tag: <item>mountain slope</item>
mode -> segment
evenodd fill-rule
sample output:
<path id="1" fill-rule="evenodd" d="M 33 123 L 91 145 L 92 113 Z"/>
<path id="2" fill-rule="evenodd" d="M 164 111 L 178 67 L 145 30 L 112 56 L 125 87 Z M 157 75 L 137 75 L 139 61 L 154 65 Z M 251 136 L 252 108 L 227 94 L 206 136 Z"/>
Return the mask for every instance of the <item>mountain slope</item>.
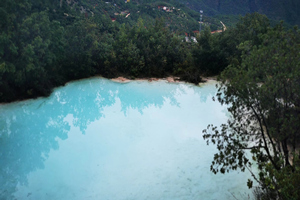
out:
<path id="1" fill-rule="evenodd" d="M 184 3 L 190 8 L 198 12 L 201 8 L 208 16 L 223 15 L 244 15 L 247 13 L 259 12 L 258 13 L 267 15 L 270 19 L 275 20 L 283 20 L 292 25 L 300 25 L 300 0 L 284 0 L 286 1 L 280 0 L 184 0 L 180 0 L 180 2 Z"/>
<path id="2" fill-rule="evenodd" d="M 100 15 L 105 15 L 118 23 L 125 23 L 131 25 L 135 24 L 139 18 L 145 19 L 146 25 L 154 23 L 156 18 L 164 18 L 167 25 L 172 31 L 179 32 L 183 34 L 184 32 L 191 33 L 192 31 L 199 30 L 199 13 L 189 8 L 183 4 L 178 2 L 174 0 L 168 1 L 162 1 L 152 0 L 144 1 L 132 0 L 126 3 L 122 0 L 107 0 L 106 2 L 98 0 L 80 0 L 76 1 L 72 0 L 62 0 L 57 3 L 56 7 L 59 11 L 65 7 L 70 7 L 72 11 L 77 10 L 77 13 L 81 13 L 88 17 Z M 207 24 L 209 24 L 211 29 L 214 30 L 220 29 L 222 26 L 219 21 L 212 17 L 205 16 L 204 21 Z M 73 16 L 76 13 L 72 12 Z"/>

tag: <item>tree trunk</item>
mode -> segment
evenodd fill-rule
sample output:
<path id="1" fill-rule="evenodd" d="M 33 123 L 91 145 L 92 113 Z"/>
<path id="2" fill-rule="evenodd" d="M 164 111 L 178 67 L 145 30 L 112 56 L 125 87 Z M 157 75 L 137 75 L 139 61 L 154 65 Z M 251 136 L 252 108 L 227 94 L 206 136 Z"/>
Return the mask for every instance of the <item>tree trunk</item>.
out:
<path id="1" fill-rule="evenodd" d="M 282 148 L 284 153 L 285 161 L 285 165 L 287 166 L 291 166 L 290 162 L 289 161 L 289 152 L 287 142 L 287 138 L 285 138 L 282 143 Z"/>

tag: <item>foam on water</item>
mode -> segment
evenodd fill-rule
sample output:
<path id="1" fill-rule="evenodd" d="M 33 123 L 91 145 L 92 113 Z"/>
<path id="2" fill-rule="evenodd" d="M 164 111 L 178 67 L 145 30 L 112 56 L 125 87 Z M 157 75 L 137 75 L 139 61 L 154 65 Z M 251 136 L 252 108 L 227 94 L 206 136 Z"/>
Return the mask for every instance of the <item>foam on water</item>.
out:
<path id="1" fill-rule="evenodd" d="M 207 146 L 202 137 L 202 131 L 207 125 L 212 123 L 216 125 L 226 122 L 228 115 L 225 108 L 217 102 L 211 100 L 216 91 L 214 81 L 199 87 L 187 84 L 170 84 L 162 81 L 154 82 L 138 81 L 122 84 L 99 78 L 93 78 L 70 83 L 64 87 L 59 88 L 48 98 L 43 98 L 4 105 L 0 105 L 0 186 L 0 199 L 77 200 L 125 200 L 129 199 L 138 200 L 159 200 L 234 199 L 233 195 L 239 199 L 246 199 L 247 195 L 251 193 L 246 186 L 246 180 L 250 177 L 249 173 L 234 172 L 224 175 L 210 173 L 210 164 L 216 151 L 215 146 Z"/>

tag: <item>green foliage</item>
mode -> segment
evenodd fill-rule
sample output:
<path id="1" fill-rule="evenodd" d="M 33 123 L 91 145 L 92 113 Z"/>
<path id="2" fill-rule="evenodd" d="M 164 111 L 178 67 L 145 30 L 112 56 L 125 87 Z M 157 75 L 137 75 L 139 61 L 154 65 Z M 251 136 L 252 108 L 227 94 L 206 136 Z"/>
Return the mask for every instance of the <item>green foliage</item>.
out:
<path id="1" fill-rule="evenodd" d="M 261 15 L 257 13 L 252 13 L 254 14 L 247 14 L 243 17 L 239 19 L 241 20 L 236 24 L 236 27 L 234 31 L 233 31 L 235 35 L 240 42 L 243 41 L 251 41 L 253 45 L 257 45 L 261 44 L 260 34 L 265 34 L 270 26 L 270 24 L 269 20 L 265 15 Z"/>
<path id="2" fill-rule="evenodd" d="M 0 101 L 8 101 L 50 94 L 52 88 L 71 80 L 88 77 L 100 74 L 106 77 L 113 77 L 121 75 L 129 77 L 163 77 L 169 75 L 176 75 L 189 82 L 200 83 L 202 75 L 215 75 L 221 72 L 218 99 L 223 104 L 228 104 L 233 118 L 227 124 L 221 125 L 221 130 L 213 126 L 209 126 L 210 133 L 206 130 L 205 139 L 217 145 L 219 153 L 215 154 L 211 170 L 215 173 L 219 172 L 223 173 L 238 169 L 244 170 L 251 167 L 251 163 L 256 162 L 261 172 L 257 178 L 262 188 L 260 195 L 285 199 L 299 199 L 299 163 L 295 149 L 299 141 L 300 118 L 299 111 L 300 78 L 299 59 L 299 29 L 284 31 L 282 23 L 274 28 L 269 27 L 269 20 L 264 16 L 256 13 L 242 17 L 235 27 L 230 28 L 224 32 L 212 35 L 208 25 L 197 37 L 197 42 L 185 42 L 184 33 L 190 34 L 194 30 L 198 30 L 198 13 L 190 10 L 178 2 L 172 1 L 167 2 L 151 1 L 137 3 L 133 1 L 126 4 L 122 0 L 107 4 L 102 1 L 82 1 L 78 4 L 69 5 L 65 2 L 54 4 L 49 1 L 41 2 L 25 0 L 17 1 L 2 0 L 0 4 Z M 157 8 L 163 5 L 177 8 L 168 13 Z M 218 21 L 205 17 L 204 21 L 218 27 Z M 248 158 L 247 150 L 251 150 L 252 158 Z M 250 179 L 247 184 L 251 188 L 254 184 Z M 122 11 L 129 14 L 118 16 Z M 84 6 L 84 11 L 80 12 L 80 6 Z M 112 22 L 111 17 L 116 18 L 116 22 Z M 293 161 L 289 160 L 294 153 Z"/>
<path id="3" fill-rule="evenodd" d="M 181 53 L 184 46 L 178 37 L 170 32 L 169 29 L 164 26 L 164 19 L 157 19 L 154 26 L 146 27 L 144 26 L 144 22 L 140 17 L 136 26 L 128 27 L 124 24 L 121 26 L 120 30 L 116 35 L 115 42 L 113 45 L 112 55 L 108 58 L 106 63 L 108 68 L 114 68 L 114 71 L 130 77 L 141 77 L 145 76 L 149 77 L 152 76 L 161 77 L 172 73 L 176 64 L 184 61 L 183 56 Z"/>
<path id="4" fill-rule="evenodd" d="M 204 132 L 204 137 L 207 141 L 216 144 L 219 151 L 215 156 L 211 168 L 214 173 L 221 172 L 223 173 L 238 169 L 244 170 L 251 167 L 254 161 L 256 163 L 260 172 L 258 177 L 253 176 L 259 183 L 262 188 L 263 192 L 267 193 L 268 198 L 275 199 L 299 199 L 299 161 L 297 160 L 299 155 L 296 150 L 296 144 L 299 144 L 300 132 L 299 133 L 300 125 L 299 99 L 300 89 L 300 58 L 299 52 L 300 42 L 299 31 L 296 27 L 294 30 L 284 31 L 281 25 L 278 26 L 272 29 L 268 27 L 265 34 L 250 34 L 249 38 L 253 40 L 243 42 L 239 45 L 239 49 L 242 53 L 241 62 L 235 62 L 228 66 L 221 74 L 220 79 L 219 90 L 217 97 L 220 102 L 229 106 L 228 110 L 231 114 L 231 119 L 219 129 L 213 126 L 209 126 Z M 250 151 L 252 155 L 252 162 L 248 152 L 246 151 Z M 248 186 L 252 187 L 252 182 L 248 181 Z M 253 27 L 254 30 L 266 31 Z M 247 19 L 242 25 L 247 24 Z"/>
<path id="5" fill-rule="evenodd" d="M 178 29 L 170 22 L 184 11 L 169 13 L 162 11 L 158 11 L 156 6 L 150 2 L 146 3 L 146 7 L 132 3 L 125 5 L 123 1 L 116 1 L 117 6 L 103 2 L 94 1 L 88 3 L 83 1 L 78 4 L 68 4 L 64 1 L 56 4 L 46 1 L 44 3 L 24 0 L 19 2 L 13 1 L 1 1 L 1 7 L 5 15 L 0 15 L 2 30 L 0 34 L 0 61 L 1 65 L 0 72 L 1 77 L 0 84 L 0 101 L 9 101 L 49 94 L 54 86 L 62 84 L 70 80 L 88 77 L 99 74 L 109 77 L 120 76 L 136 77 L 155 76 L 160 77 L 180 71 L 176 68 L 185 62 L 185 56 L 188 52 L 188 44 L 182 43 L 182 38 L 170 31 L 170 28 Z M 124 15 L 115 16 L 118 22 L 112 22 L 111 18 L 114 14 L 123 11 L 131 13 L 127 19 Z M 159 18 L 155 19 L 149 17 L 158 12 L 163 16 L 170 16 L 166 19 Z M 190 20 L 196 25 L 196 21 L 185 14 L 186 18 L 180 23 L 185 24 Z M 85 6 L 82 14 L 79 10 L 81 5 Z M 127 23 L 120 24 L 122 20 Z M 182 27 L 188 29 L 192 26 Z M 149 21 L 142 18 L 150 19 Z"/>
<path id="6" fill-rule="evenodd" d="M 223 38 L 224 34 L 218 35 L 212 35 L 209 27 L 205 27 L 203 32 L 201 33 L 200 37 L 197 38 L 198 43 L 195 46 L 192 51 L 195 59 L 195 66 L 206 75 L 210 76 L 211 75 L 215 75 L 221 72 L 228 64 L 228 63 L 225 56 L 222 52 L 223 47 L 221 42 L 222 38 Z"/>

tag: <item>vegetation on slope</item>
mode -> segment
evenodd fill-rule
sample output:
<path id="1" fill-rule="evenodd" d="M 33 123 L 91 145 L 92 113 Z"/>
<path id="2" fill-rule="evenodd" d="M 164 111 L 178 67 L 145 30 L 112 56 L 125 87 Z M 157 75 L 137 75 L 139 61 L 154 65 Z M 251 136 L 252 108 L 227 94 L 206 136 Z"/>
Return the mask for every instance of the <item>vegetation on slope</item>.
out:
<path id="1" fill-rule="evenodd" d="M 285 20 L 288 24 L 292 25 L 300 25 L 300 2 L 296 0 L 251 0 L 247 1 L 241 0 L 180 0 L 180 2 L 186 4 L 190 8 L 194 10 L 199 12 L 200 9 L 204 10 L 205 13 L 209 16 L 223 15 L 230 16 L 234 19 L 234 16 L 243 15 L 248 13 L 252 13 L 257 12 L 261 14 L 265 14 L 269 18 L 276 21 Z"/>
<path id="2" fill-rule="evenodd" d="M 98 74 L 108 77 L 122 75 L 130 77 L 157 76 L 161 77 L 170 74 L 175 74 L 195 83 L 200 80 L 199 74 L 204 72 L 216 74 L 218 70 L 211 71 L 207 66 L 194 62 L 197 49 L 202 49 L 201 44 L 184 42 L 185 33 L 193 29 L 193 23 L 199 24 L 185 12 L 172 7 L 173 12 L 158 10 L 157 5 L 171 6 L 167 3 L 154 1 L 143 4 L 134 1 L 126 4 L 122 1 L 114 1 L 107 3 L 100 1 L 80 1 L 76 2 L 72 0 L 58 2 L 52 5 L 50 1 L 40 2 L 28 0 L 16 1 L 3 0 L 0 4 L 1 10 L 6 11 L 1 15 L 0 52 L 0 101 L 8 102 L 13 100 L 48 95 L 53 87 L 63 84 L 71 80 L 93 76 Z M 172 20 L 177 22 L 178 27 L 172 24 Z M 155 15 L 163 17 L 154 19 Z M 112 21 L 112 15 L 117 21 Z M 208 45 L 214 45 L 215 41 Z M 192 25 L 188 25 L 190 20 Z"/>

